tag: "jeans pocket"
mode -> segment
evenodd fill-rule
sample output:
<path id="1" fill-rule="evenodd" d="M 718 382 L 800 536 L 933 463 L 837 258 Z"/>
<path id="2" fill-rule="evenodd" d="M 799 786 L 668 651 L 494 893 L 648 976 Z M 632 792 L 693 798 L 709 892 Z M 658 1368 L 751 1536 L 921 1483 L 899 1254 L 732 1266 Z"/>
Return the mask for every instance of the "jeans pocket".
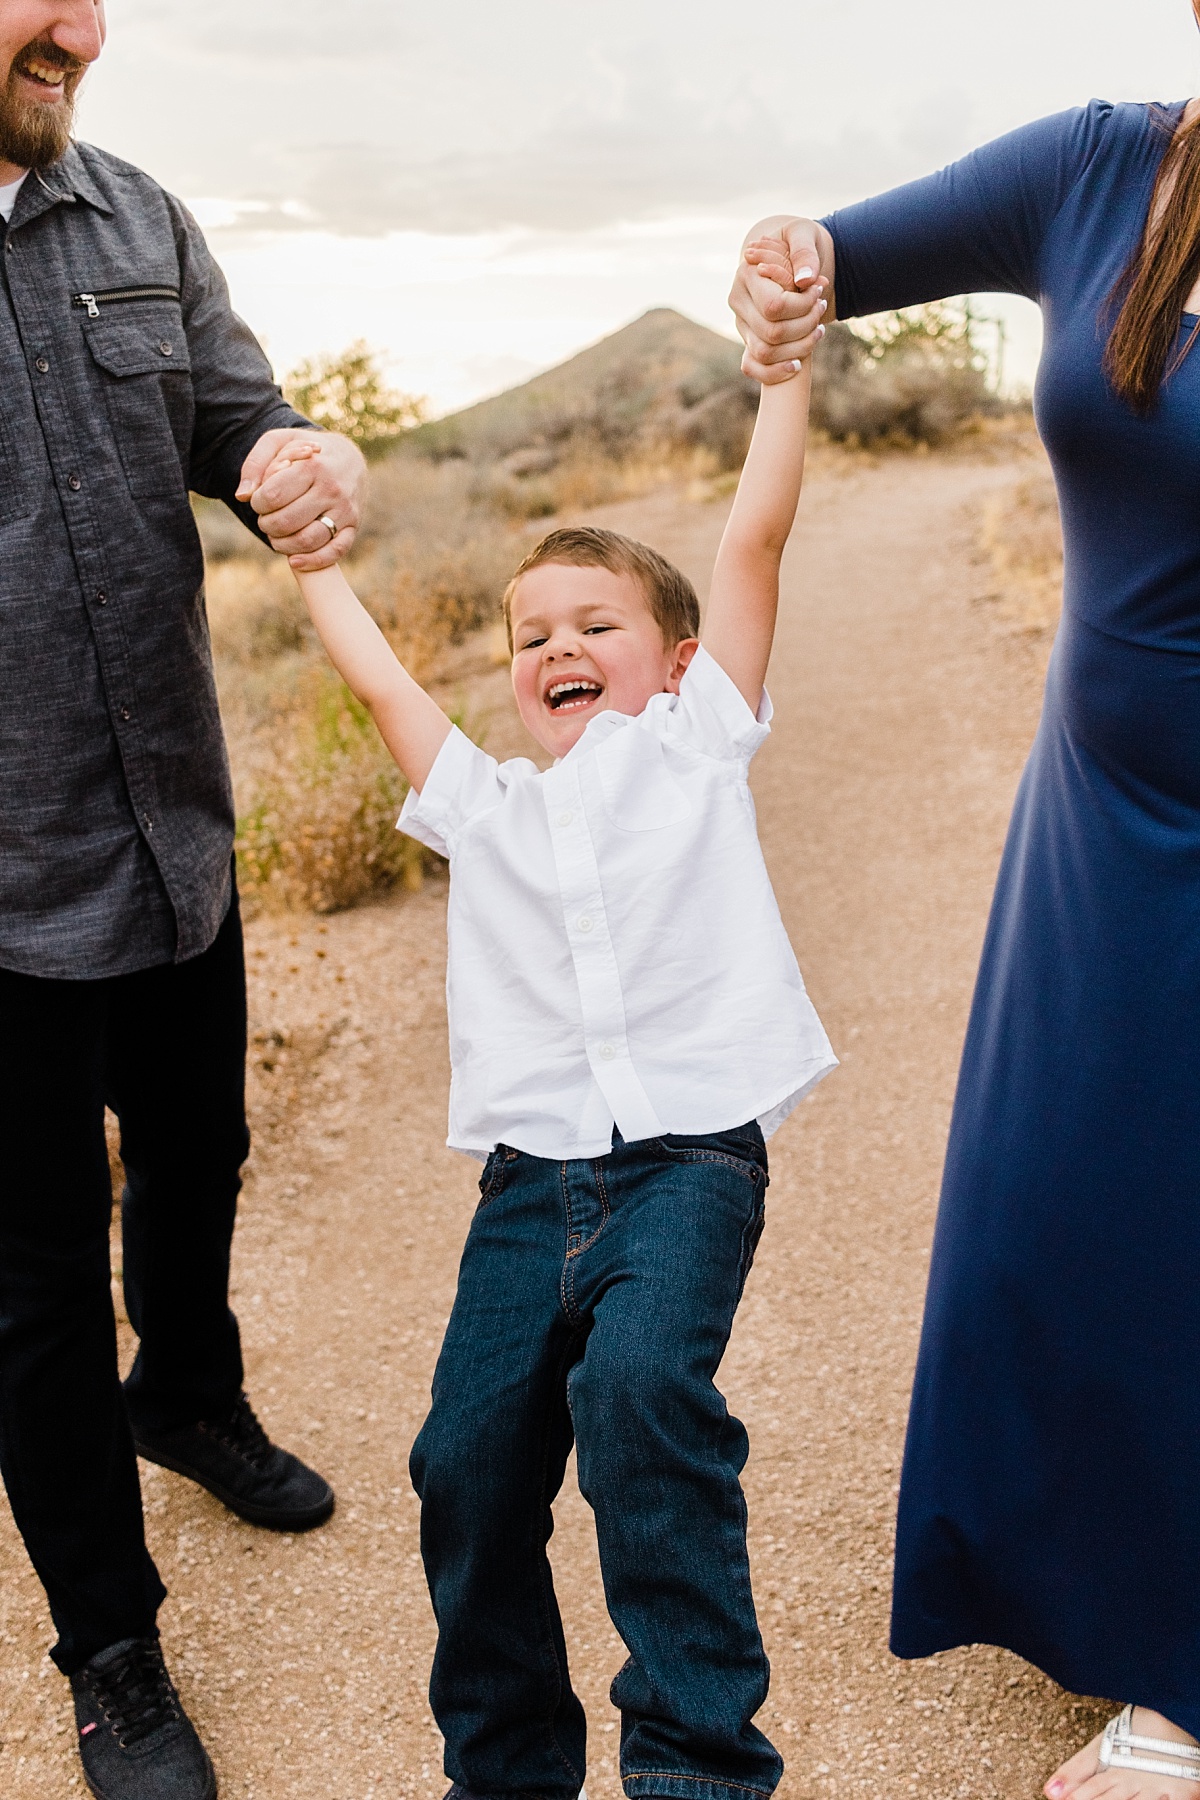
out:
<path id="1" fill-rule="evenodd" d="M 503 1144 L 497 1146 L 490 1154 L 484 1166 L 479 1182 L 480 1198 L 477 1209 L 486 1206 L 503 1191 L 509 1172 L 521 1153 Z"/>
<path id="2" fill-rule="evenodd" d="M 764 1188 L 769 1184 L 766 1145 L 756 1120 L 747 1125 L 718 1133 L 691 1135 L 672 1134 L 648 1141 L 653 1153 L 672 1162 L 722 1161 L 738 1167 L 741 1172 Z"/>
<path id="3" fill-rule="evenodd" d="M 737 1297 L 739 1304 L 765 1225 L 765 1194 L 766 1180 L 765 1176 L 755 1183 L 754 1203 L 742 1234 L 737 1291 Z"/>

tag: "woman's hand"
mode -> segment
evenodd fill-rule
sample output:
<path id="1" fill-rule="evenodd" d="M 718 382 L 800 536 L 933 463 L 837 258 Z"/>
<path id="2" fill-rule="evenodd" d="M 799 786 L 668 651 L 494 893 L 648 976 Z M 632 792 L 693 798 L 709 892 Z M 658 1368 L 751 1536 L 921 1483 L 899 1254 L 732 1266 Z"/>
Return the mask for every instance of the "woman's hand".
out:
<path id="1" fill-rule="evenodd" d="M 760 276 L 776 284 L 784 294 L 796 292 L 797 275 L 787 243 L 781 236 L 762 236 L 744 247 L 743 261 Z M 779 381 L 791 378 L 803 368 L 803 359 L 798 357 L 777 368 L 775 380 Z M 812 332 L 810 345 L 814 348 L 825 334 L 825 325 L 818 322 Z M 816 302 L 815 314 L 819 321 L 828 310 L 828 302 L 823 297 Z"/>
<path id="2" fill-rule="evenodd" d="M 805 360 L 815 347 L 823 319 L 834 316 L 834 244 L 829 232 L 810 219 L 780 215 L 756 223 L 749 234 L 729 300 L 746 347 L 742 363 L 743 372 L 769 386 L 792 377 L 795 362 Z M 749 259 L 750 248 L 758 250 L 764 239 L 781 241 L 785 247 L 792 280 L 779 279 L 785 272 L 782 259 L 775 254 L 764 267 Z"/>

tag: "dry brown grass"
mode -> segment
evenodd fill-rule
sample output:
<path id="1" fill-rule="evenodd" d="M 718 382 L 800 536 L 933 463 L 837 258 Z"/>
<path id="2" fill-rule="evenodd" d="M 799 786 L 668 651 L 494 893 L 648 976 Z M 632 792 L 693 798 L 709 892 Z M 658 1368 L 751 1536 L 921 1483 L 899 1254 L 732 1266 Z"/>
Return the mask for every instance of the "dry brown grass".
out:
<path id="1" fill-rule="evenodd" d="M 995 587 L 994 600 L 1009 627 L 1016 633 L 1050 641 L 1057 626 L 1062 604 L 1063 554 L 1061 526 L 1054 484 L 1048 472 L 1041 471 L 990 499 L 984 507 L 980 543 L 991 567 Z"/>

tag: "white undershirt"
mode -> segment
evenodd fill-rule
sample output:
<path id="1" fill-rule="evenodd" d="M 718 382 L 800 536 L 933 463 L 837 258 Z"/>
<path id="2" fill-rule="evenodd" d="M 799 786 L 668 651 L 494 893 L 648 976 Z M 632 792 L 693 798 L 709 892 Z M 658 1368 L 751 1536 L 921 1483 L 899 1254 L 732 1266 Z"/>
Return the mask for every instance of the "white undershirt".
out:
<path id="1" fill-rule="evenodd" d="M 13 183 L 0 187 L 0 215 L 6 222 L 11 219 L 20 190 L 27 176 L 27 171 Z"/>

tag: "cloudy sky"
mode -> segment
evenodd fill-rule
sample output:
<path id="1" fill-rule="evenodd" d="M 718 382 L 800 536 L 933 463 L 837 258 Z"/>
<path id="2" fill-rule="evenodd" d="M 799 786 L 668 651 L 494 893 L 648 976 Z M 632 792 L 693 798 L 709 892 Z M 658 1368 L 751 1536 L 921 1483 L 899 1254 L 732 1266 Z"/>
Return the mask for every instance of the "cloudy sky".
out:
<path id="1" fill-rule="evenodd" d="M 922 173 L 1024 120 L 1101 95 L 1111 98 L 1177 98 L 1200 89 L 1200 44 L 1187 0 L 849 0 L 592 0 L 451 0 L 189 0 L 109 0 L 110 44 L 85 93 L 81 133 L 146 168 L 195 207 L 230 278 L 236 303 L 265 341 L 278 369 L 364 336 L 384 351 L 397 381 L 445 409 L 523 378 L 657 304 L 674 305 L 720 330 L 730 330 L 724 299 L 742 230 L 765 210 L 821 210 Z M 1011 375 L 1028 380 L 1036 358 L 1037 316 L 1021 302 L 1007 302 Z"/>

